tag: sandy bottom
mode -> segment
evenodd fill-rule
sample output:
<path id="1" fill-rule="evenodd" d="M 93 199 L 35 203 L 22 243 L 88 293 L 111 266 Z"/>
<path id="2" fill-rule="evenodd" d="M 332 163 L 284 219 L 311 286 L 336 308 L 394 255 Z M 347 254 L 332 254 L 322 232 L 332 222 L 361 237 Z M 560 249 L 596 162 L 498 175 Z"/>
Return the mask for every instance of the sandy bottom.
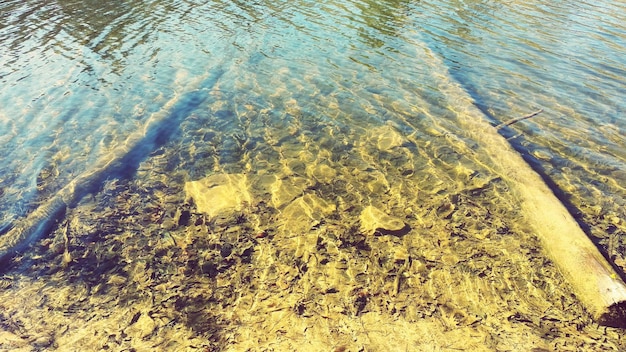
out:
<path id="1" fill-rule="evenodd" d="M 65 350 L 122 351 L 457 351 L 604 351 L 626 349 L 620 330 L 595 325 L 543 250 L 511 196 L 508 185 L 472 156 L 465 142 L 432 128 L 428 143 L 406 134 L 391 124 L 344 133 L 333 126 L 266 128 L 260 140 L 233 133 L 217 138 L 216 131 L 193 126 L 193 118 L 186 122 L 195 134 L 144 162 L 133 180 L 107 182 L 101 192 L 86 197 L 62 219 L 53 233 L 16 260 L 14 268 L 0 278 L 0 350 L 15 351 Z"/>

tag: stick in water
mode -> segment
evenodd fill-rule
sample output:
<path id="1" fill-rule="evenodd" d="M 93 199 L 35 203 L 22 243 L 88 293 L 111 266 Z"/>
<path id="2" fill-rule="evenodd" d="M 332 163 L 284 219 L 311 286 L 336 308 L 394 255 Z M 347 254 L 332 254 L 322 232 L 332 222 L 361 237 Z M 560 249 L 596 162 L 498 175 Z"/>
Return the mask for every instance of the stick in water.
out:
<path id="1" fill-rule="evenodd" d="M 543 109 L 539 109 L 539 110 L 527 115 L 517 118 L 512 119 L 508 121 L 495 126 L 495 127 L 498 131 L 504 127 L 509 126 L 518 122 L 521 121 L 534 117 L 543 112 Z"/>

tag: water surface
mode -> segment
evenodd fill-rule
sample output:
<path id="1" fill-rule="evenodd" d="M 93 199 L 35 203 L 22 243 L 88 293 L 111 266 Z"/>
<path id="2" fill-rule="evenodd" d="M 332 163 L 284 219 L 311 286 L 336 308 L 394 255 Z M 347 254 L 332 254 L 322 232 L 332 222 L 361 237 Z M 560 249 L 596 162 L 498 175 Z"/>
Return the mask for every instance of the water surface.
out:
<path id="1" fill-rule="evenodd" d="M 126 326 L 126 338 L 97 336 L 97 342 L 110 348 L 179 345 L 187 349 L 236 343 L 245 348 L 246 335 L 261 346 L 298 339 L 294 326 L 301 324 L 317 334 L 307 337 L 324 347 L 385 346 L 370 329 L 352 341 L 344 336 L 375 316 L 391 331 L 424 331 L 431 348 L 447 348 L 442 339 L 457 340 L 480 349 L 529 347 L 557 348 L 573 330 L 584 329 L 588 336 L 606 335 L 609 347 L 619 344 L 610 333 L 597 332 L 534 238 L 508 189 L 456 118 L 469 98 L 493 125 L 542 109 L 543 113 L 501 132 L 547 182 L 605 254 L 622 272 L 626 266 L 626 138 L 625 102 L 626 82 L 626 7 L 619 2 L 369 1 L 332 2 L 286 1 L 53 1 L 4 1 L 0 6 L 0 149 L 3 165 L 0 171 L 0 225 L 4 232 L 74 180 L 117 155 L 129 136 L 138 135 L 154 116 L 167 116 L 157 135 L 128 163 L 114 169 L 69 207 L 67 214 L 6 273 L 15 277 L 3 294 L 9 299 L 27 292 L 54 291 L 54 304 L 28 300 L 21 305 L 54 306 L 64 313 L 44 326 L 18 306 L 5 307 L 13 320 L 37 330 L 44 342 L 13 328 L 4 329 L 29 346 L 60 346 L 87 340 L 99 326 Z M 223 187 L 214 175 L 231 175 L 236 196 L 244 199 L 224 213 L 202 212 L 185 191 L 185 183 L 208 179 Z M 408 224 L 400 233 L 370 235 L 361 225 L 363 209 L 370 205 Z M 329 338 L 313 320 L 329 318 L 348 329 Z M 459 84 L 468 95 L 454 96 L 441 89 L 442 80 Z M 73 330 L 73 343 L 53 333 L 65 329 Z M 111 313 L 89 318 L 90 305 Z M 81 331 L 70 319 L 81 320 L 89 327 Z M 263 292 L 289 306 L 280 309 Z M 243 174 L 245 190 L 237 188 Z M 552 337 L 545 324 L 556 327 Z"/>

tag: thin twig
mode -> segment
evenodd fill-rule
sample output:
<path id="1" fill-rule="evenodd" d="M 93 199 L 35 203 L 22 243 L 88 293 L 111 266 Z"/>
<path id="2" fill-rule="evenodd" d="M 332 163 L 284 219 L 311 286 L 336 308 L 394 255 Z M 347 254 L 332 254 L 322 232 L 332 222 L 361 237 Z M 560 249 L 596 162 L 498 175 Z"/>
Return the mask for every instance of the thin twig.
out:
<path id="1" fill-rule="evenodd" d="M 498 130 L 506 126 L 509 126 L 520 121 L 528 119 L 533 117 L 543 112 L 543 109 L 539 109 L 539 110 L 527 115 L 517 118 L 512 119 L 508 121 L 495 126 L 496 129 Z"/>

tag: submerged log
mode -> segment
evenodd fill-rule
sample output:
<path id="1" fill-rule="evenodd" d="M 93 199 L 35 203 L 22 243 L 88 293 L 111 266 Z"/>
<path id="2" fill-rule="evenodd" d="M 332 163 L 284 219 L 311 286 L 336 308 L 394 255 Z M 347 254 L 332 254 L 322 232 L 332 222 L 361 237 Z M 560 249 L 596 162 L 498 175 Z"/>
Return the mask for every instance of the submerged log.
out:
<path id="1" fill-rule="evenodd" d="M 446 70 L 440 73 L 439 89 L 447 94 L 449 101 L 454 101 L 459 123 L 468 136 L 479 144 L 482 150 L 491 160 L 490 166 L 506 180 L 512 192 L 518 201 L 529 223 L 541 241 L 546 251 L 568 281 L 577 297 L 599 324 L 615 327 L 626 328 L 626 285 L 561 202 L 541 178 L 497 131 L 503 126 L 491 126 L 482 112 L 475 106 L 471 97 L 450 75 L 445 66 L 437 56 L 426 48 L 434 70 Z M 523 117 L 528 119 L 542 111 Z M 516 123 L 518 119 L 508 124 Z"/>
<path id="2" fill-rule="evenodd" d="M 46 235 L 63 215 L 67 208 L 75 205 L 84 195 L 98 190 L 107 178 L 120 176 L 136 169 L 139 163 L 149 155 L 162 141 L 166 140 L 189 113 L 198 107 L 209 96 L 205 90 L 213 87 L 223 73 L 223 69 L 218 66 L 203 77 L 199 77 L 188 84 L 185 93 L 176 95 L 166 102 L 160 110 L 152 114 L 146 121 L 143 127 L 130 134 L 123 144 L 119 145 L 109 153 L 98 160 L 96 164 L 75 178 L 26 217 L 16 221 L 8 231 L 0 237 L 0 271 L 6 270 L 9 265 L 9 260 L 26 249 L 31 244 Z"/>

